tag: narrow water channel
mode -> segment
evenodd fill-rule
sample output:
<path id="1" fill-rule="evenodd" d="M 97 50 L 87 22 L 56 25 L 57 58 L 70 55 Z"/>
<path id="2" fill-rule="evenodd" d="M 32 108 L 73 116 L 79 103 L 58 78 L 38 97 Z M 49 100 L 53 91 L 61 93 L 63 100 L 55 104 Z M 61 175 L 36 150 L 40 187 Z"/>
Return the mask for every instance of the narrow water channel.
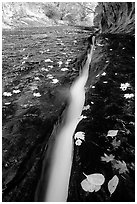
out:
<path id="1" fill-rule="evenodd" d="M 70 88 L 70 97 L 69 104 L 66 111 L 64 115 L 63 122 L 56 132 L 53 133 L 49 141 L 46 156 L 43 163 L 43 167 L 42 172 L 41 179 L 39 182 L 36 194 L 36 201 L 57 202 L 66 202 L 68 194 L 68 189 L 71 170 L 73 155 L 73 135 L 78 124 L 79 120 L 85 101 L 85 87 L 88 77 L 89 69 L 91 61 L 94 48 L 94 36 L 93 38 L 93 44 L 90 48 L 87 54 L 87 59 L 78 77 L 74 82 Z"/>

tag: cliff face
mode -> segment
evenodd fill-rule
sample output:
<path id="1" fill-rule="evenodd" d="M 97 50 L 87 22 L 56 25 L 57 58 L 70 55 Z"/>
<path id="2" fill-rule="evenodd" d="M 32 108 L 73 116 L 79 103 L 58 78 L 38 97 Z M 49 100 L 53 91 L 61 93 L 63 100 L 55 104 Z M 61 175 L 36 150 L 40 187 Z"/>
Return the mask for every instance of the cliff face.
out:
<path id="1" fill-rule="evenodd" d="M 72 25 L 84 23 L 82 24 L 87 25 L 92 25 L 93 23 L 94 13 L 94 9 L 97 3 L 93 3 L 65 2 L 34 2 L 5 2 L 3 3 L 2 4 L 2 18 L 3 28 L 12 29 L 12 28 L 23 27 L 34 27 L 51 26 L 63 24 L 66 25 Z"/>
<path id="2" fill-rule="evenodd" d="M 95 25 L 100 27 L 102 33 L 121 33 L 134 34 L 135 30 L 135 2 L 108 2 L 100 2 L 96 8 L 95 13 L 96 11 L 96 18 L 95 16 L 94 23 Z"/>

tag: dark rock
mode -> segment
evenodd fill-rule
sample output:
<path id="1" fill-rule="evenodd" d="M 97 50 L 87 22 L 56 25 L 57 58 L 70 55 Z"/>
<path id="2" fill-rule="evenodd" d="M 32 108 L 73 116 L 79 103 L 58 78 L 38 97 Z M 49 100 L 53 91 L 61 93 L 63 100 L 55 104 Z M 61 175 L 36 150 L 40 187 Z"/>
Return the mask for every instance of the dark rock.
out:
<path id="1" fill-rule="evenodd" d="M 108 3 L 104 2 L 100 2 L 96 8 L 96 10 L 97 16 L 95 17 L 94 22 L 95 25 L 100 27 L 102 33 L 126 33 L 131 34 L 133 35 L 135 31 L 135 2 L 110 2 Z"/>

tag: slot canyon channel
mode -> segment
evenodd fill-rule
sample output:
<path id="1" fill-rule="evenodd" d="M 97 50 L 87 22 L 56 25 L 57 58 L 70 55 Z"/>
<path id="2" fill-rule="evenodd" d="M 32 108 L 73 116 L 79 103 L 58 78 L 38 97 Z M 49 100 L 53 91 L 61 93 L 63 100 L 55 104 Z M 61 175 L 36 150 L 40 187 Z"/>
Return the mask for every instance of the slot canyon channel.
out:
<path id="1" fill-rule="evenodd" d="M 2 30 L 2 149 L 2 168 L 3 189 L 2 196 L 3 202 L 24 202 L 47 201 L 82 202 L 135 202 L 135 82 L 135 6 L 134 2 L 116 3 L 98 3 L 98 5 L 95 10 L 94 26 L 59 25 L 34 27 L 34 26 Z"/>

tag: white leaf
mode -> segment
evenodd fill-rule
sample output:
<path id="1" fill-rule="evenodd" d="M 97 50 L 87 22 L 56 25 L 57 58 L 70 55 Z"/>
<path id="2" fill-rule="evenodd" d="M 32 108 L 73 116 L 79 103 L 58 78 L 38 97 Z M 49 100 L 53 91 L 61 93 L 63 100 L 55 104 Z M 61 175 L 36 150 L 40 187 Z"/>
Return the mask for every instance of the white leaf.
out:
<path id="1" fill-rule="evenodd" d="M 102 185 L 104 183 L 105 179 L 105 178 L 102 174 L 98 173 L 94 173 L 94 174 L 87 175 L 83 173 L 87 178 L 88 182 L 92 183 L 90 184 L 98 185 Z"/>
<path id="2" fill-rule="evenodd" d="M 22 92 L 19 90 L 13 90 L 13 94 L 14 92 L 16 94 Z"/>
<path id="3" fill-rule="evenodd" d="M 50 71 L 46 68 L 42 67 L 41 70 L 42 71 Z"/>
<path id="4" fill-rule="evenodd" d="M 52 60 L 48 59 L 46 59 L 45 62 L 54 62 Z"/>
<path id="5" fill-rule="evenodd" d="M 90 109 L 90 105 L 86 105 L 88 106 L 84 106 L 83 109 L 83 110 L 87 110 Z"/>
<path id="6" fill-rule="evenodd" d="M 104 72 L 100 75 L 105 76 L 106 74 L 106 72 Z"/>
<path id="7" fill-rule="evenodd" d="M 10 102 L 6 102 L 5 105 L 10 105 L 12 103 Z"/>
<path id="8" fill-rule="evenodd" d="M 39 77 L 35 77 L 34 80 L 40 80 L 40 78 Z"/>
<path id="9" fill-rule="evenodd" d="M 80 131 L 76 133 L 74 137 L 74 139 L 78 139 L 85 140 L 85 133 L 81 131 Z"/>
<path id="10" fill-rule="evenodd" d="M 52 79 L 52 82 L 51 83 L 55 84 L 59 82 L 59 80 L 57 79 Z"/>
<path id="11" fill-rule="evenodd" d="M 67 71 L 69 69 L 67 68 L 62 68 L 61 71 Z"/>
<path id="12" fill-rule="evenodd" d="M 50 74 L 45 75 L 50 79 L 51 79 L 55 78 Z"/>
<path id="13" fill-rule="evenodd" d="M 134 94 L 132 93 L 130 94 L 124 94 L 124 96 L 126 99 L 134 97 Z"/>
<path id="14" fill-rule="evenodd" d="M 80 122 L 82 120 L 87 118 L 87 116 L 81 115 L 82 116 L 78 117 L 78 121 Z"/>
<path id="15" fill-rule="evenodd" d="M 63 63 L 64 62 L 60 61 L 56 63 L 58 63 L 59 64 L 59 68 Z"/>
<path id="16" fill-rule="evenodd" d="M 48 65 L 49 68 L 53 68 L 53 65 Z"/>
<path id="17" fill-rule="evenodd" d="M 115 175 L 108 183 L 108 189 L 111 195 L 112 194 L 113 194 L 116 189 L 119 182 L 119 178 Z"/>
<path id="18" fill-rule="evenodd" d="M 38 97 L 42 96 L 41 95 L 40 93 L 33 93 L 33 96 Z"/>
<path id="19" fill-rule="evenodd" d="M 3 95 L 6 96 L 12 96 L 11 92 L 4 92 Z"/>
<path id="20" fill-rule="evenodd" d="M 75 143 L 78 147 L 79 146 L 83 143 L 82 142 L 79 138 L 78 141 L 77 139 Z"/>
<path id="21" fill-rule="evenodd" d="M 116 136 L 118 132 L 118 130 L 109 130 L 107 134 L 107 136 L 112 137 Z"/>
<path id="22" fill-rule="evenodd" d="M 103 161 L 107 163 L 111 161 L 113 161 L 115 156 L 111 155 L 113 154 L 108 155 L 104 153 L 104 156 L 101 157 L 101 161 Z"/>
<path id="23" fill-rule="evenodd" d="M 128 83 L 123 84 L 125 83 L 121 83 L 120 89 L 124 90 L 123 91 L 127 90 L 128 87 L 130 87 L 130 84 Z"/>

